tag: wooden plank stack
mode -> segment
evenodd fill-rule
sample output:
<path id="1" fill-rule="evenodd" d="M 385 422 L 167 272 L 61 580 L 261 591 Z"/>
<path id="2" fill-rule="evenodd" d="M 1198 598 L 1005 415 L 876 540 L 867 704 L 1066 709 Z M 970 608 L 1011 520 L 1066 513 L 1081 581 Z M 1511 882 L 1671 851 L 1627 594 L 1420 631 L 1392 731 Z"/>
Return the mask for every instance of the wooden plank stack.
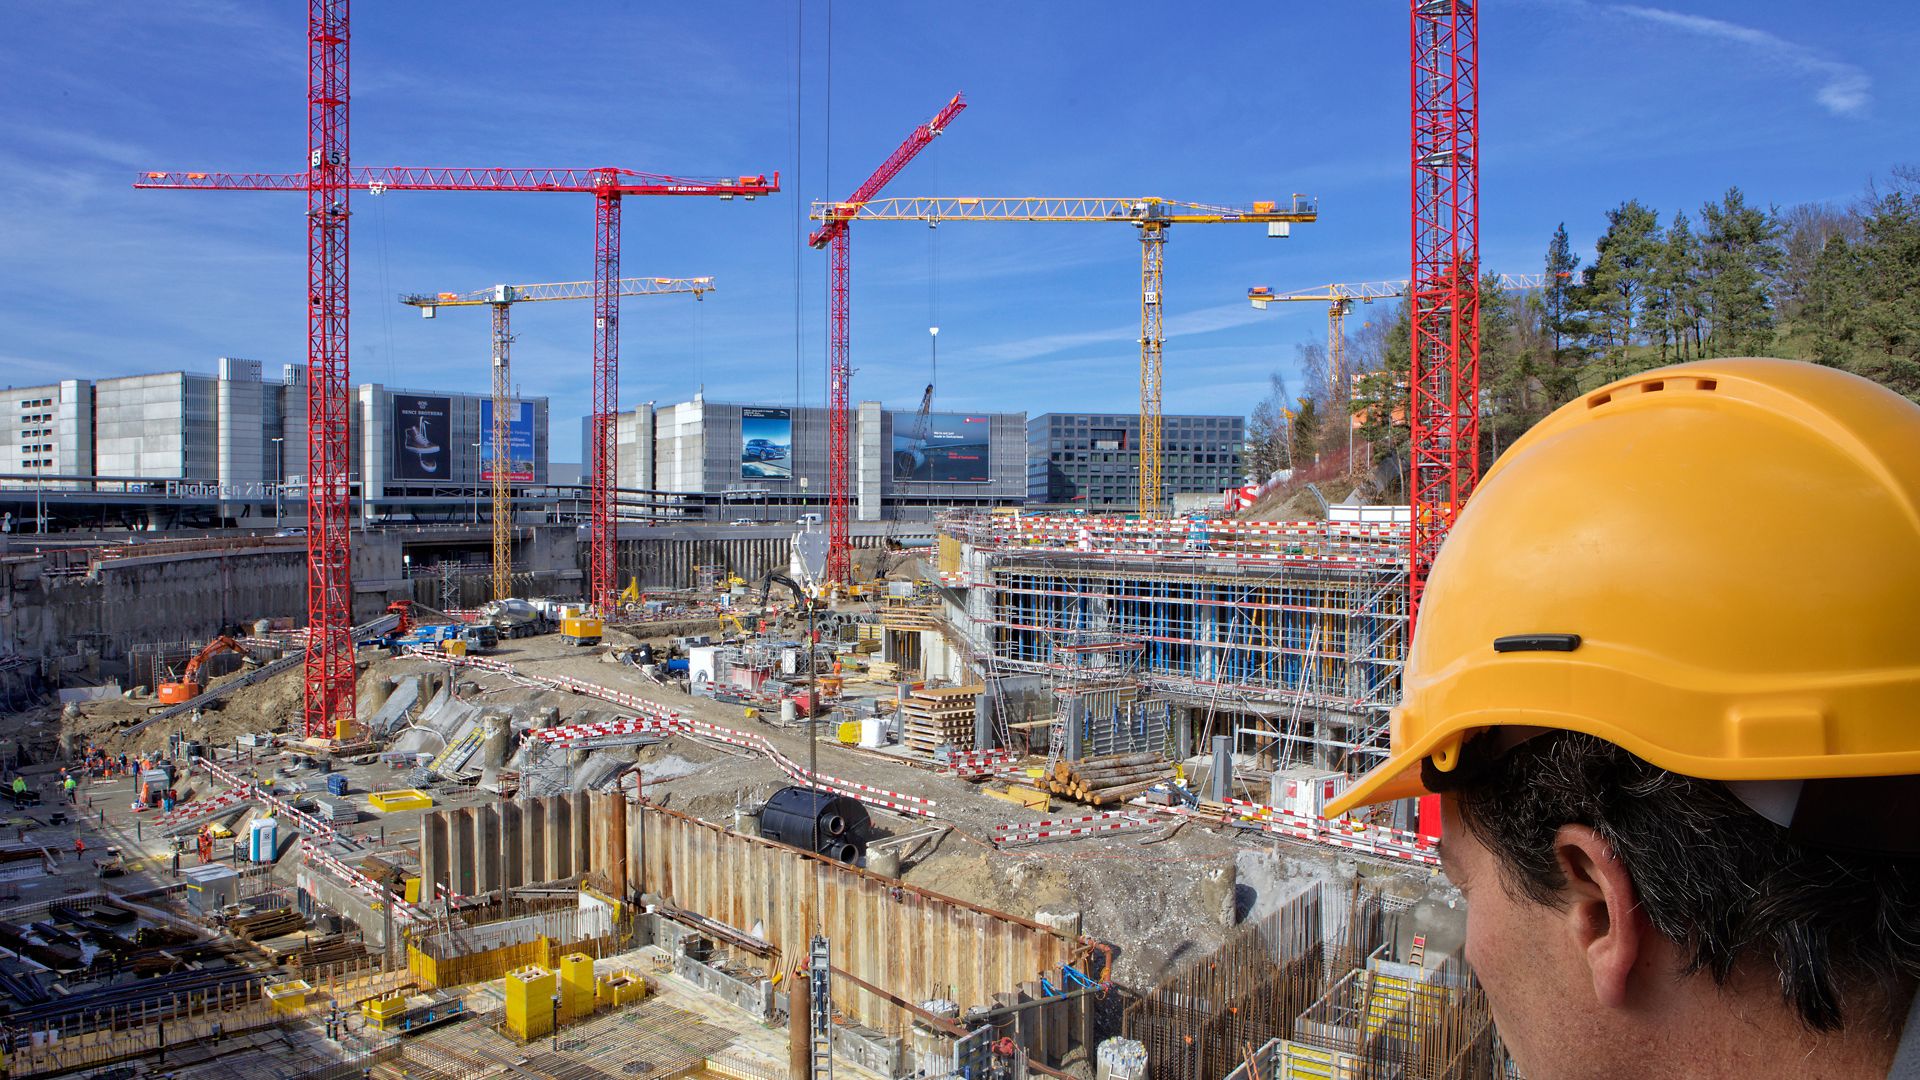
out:
<path id="1" fill-rule="evenodd" d="M 985 690 L 983 685 L 915 689 L 902 705 L 906 745 L 929 753 L 943 745 L 973 746 L 977 696 Z"/>
<path id="2" fill-rule="evenodd" d="M 1153 785 L 1170 781 L 1172 777 L 1172 764 L 1160 754 L 1148 752 L 1097 757 L 1075 762 L 1062 761 L 1055 764 L 1052 776 L 1045 782 L 1048 791 L 1097 806 L 1119 803 L 1143 793 Z"/>
<path id="3" fill-rule="evenodd" d="M 229 924 L 229 930 L 243 941 L 254 942 L 298 931 L 304 928 L 306 921 L 304 916 L 294 909 L 280 909 L 233 917 Z"/>

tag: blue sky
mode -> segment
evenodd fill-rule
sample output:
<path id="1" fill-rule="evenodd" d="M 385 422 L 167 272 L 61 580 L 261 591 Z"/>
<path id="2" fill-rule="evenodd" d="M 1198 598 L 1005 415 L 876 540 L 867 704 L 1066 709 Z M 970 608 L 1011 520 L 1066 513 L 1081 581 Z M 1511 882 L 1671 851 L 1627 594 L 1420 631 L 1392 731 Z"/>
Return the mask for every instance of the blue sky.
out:
<path id="1" fill-rule="evenodd" d="M 1303 191 L 1319 197 L 1323 219 L 1278 242 L 1251 225 L 1176 228 L 1167 247 L 1166 411 L 1246 413 L 1274 369 L 1294 377 L 1295 347 L 1325 333 L 1317 305 L 1255 313 L 1241 298 L 1250 283 L 1285 288 L 1406 276 L 1407 17 L 1404 0 L 1301 5 L 1080 3 L 840 4 L 828 4 L 624 5 L 360 2 L 353 20 L 353 164 L 600 166 L 700 175 L 781 171 L 785 192 L 754 203 L 635 198 L 625 206 L 626 274 L 717 277 L 719 290 L 698 304 L 685 297 L 628 299 L 624 307 L 621 403 L 683 401 L 702 382 L 713 399 L 781 404 L 822 399 L 825 254 L 795 247 L 809 200 L 842 197 L 956 89 L 968 93 L 969 111 L 888 189 L 890 194 L 1143 195 L 1236 204 Z M 298 171 L 305 153 L 304 4 L 277 0 L 128 1 L 20 6 L 0 47 L 0 385 L 177 369 L 209 372 L 223 353 L 279 364 L 303 359 L 304 230 L 300 195 L 133 191 L 132 178 L 147 168 Z M 1850 199 L 1895 163 L 1920 161 L 1920 12 L 1911 2 L 1669 2 L 1657 6 L 1581 0 L 1487 0 L 1483 5 L 1483 259 L 1488 270 L 1536 272 L 1549 233 L 1563 219 L 1586 252 L 1610 207 L 1627 197 L 1690 211 L 1735 183 L 1764 203 Z M 912 409 L 930 373 L 929 324 L 940 325 L 937 408 L 1120 411 L 1137 407 L 1138 243 L 1119 225 L 874 224 L 854 233 L 854 395 Z M 589 277 L 593 216 L 586 196 L 397 193 L 354 198 L 352 374 L 355 383 L 480 390 L 486 381 L 487 321 L 478 309 L 424 322 L 397 294 Z M 581 303 L 518 308 L 515 371 L 523 393 L 552 397 L 556 460 L 572 456 L 587 400 L 590 310 Z"/>

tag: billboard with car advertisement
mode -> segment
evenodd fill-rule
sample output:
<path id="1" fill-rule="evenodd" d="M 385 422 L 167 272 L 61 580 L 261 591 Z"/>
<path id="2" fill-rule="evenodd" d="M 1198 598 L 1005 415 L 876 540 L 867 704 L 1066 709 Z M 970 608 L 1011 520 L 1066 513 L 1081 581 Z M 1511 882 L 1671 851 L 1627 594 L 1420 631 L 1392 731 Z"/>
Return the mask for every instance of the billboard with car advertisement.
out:
<path id="1" fill-rule="evenodd" d="M 453 452 L 451 445 L 450 398 L 445 396 L 426 396 L 395 393 L 393 398 L 391 425 L 393 479 L 444 482 L 450 480 Z"/>
<path id="2" fill-rule="evenodd" d="M 508 481 L 516 483 L 531 483 L 535 480 L 534 435 L 534 405 L 530 402 L 510 402 L 507 409 L 507 431 Z M 494 401 L 484 398 L 481 403 L 481 479 L 491 481 L 494 476 Z"/>
<path id="3" fill-rule="evenodd" d="M 791 409 L 743 407 L 741 420 L 742 441 L 740 474 L 743 479 L 790 479 L 792 475 L 792 422 Z"/>
<path id="4" fill-rule="evenodd" d="M 990 479 L 990 417 L 935 413 L 927 415 L 923 429 L 916 413 L 892 413 L 893 478 L 900 482 L 987 483 Z"/>

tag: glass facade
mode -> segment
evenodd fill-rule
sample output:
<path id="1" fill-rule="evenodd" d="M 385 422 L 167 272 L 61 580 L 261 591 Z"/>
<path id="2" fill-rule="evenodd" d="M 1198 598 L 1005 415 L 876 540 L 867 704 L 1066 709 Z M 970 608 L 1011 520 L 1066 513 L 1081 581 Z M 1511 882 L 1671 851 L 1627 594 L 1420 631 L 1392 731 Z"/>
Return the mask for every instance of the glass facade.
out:
<path id="1" fill-rule="evenodd" d="M 1046 413 L 1028 420 L 1028 503 L 1105 508 L 1132 508 L 1138 499 L 1139 423 L 1138 415 Z M 1236 416 L 1164 416 L 1162 436 L 1162 474 L 1166 495 L 1200 492 L 1215 494 L 1244 483 L 1245 418 Z"/>

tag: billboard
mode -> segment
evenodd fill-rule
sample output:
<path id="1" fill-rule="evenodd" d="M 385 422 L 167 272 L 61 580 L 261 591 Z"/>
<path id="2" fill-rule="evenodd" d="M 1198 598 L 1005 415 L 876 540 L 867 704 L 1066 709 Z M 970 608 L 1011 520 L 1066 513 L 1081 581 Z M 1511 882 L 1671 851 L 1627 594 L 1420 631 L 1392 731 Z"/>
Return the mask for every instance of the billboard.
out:
<path id="1" fill-rule="evenodd" d="M 742 442 L 740 461 L 740 474 L 743 479 L 790 479 L 792 475 L 792 427 L 791 410 L 782 408 L 765 408 L 743 407 L 741 420 Z"/>
<path id="2" fill-rule="evenodd" d="M 892 427 L 893 478 L 901 482 L 987 483 L 991 478 L 989 468 L 990 417 L 958 414 L 929 414 L 922 429 L 917 413 L 894 413 Z"/>
<path id="3" fill-rule="evenodd" d="M 390 427 L 392 444 L 392 477 L 398 480 L 446 481 L 450 479 L 453 452 L 451 445 L 450 399 L 445 396 L 426 396 L 394 394 Z"/>
<path id="4" fill-rule="evenodd" d="M 507 480 L 517 483 L 531 483 L 535 480 L 534 435 L 534 407 L 532 402 L 516 402 L 508 404 L 506 447 L 509 464 Z M 494 477 L 493 463 L 495 459 L 494 434 L 494 401 L 484 398 L 481 403 L 481 479 L 489 481 Z"/>

